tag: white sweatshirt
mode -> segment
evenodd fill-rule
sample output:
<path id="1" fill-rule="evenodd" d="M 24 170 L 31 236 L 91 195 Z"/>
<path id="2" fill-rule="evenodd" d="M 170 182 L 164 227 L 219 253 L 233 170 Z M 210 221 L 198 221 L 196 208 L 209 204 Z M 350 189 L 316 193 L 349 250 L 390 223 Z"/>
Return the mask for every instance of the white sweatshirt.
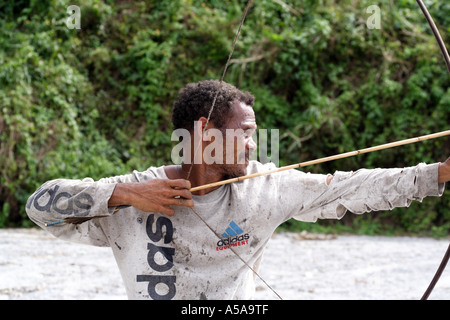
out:
<path id="1" fill-rule="evenodd" d="M 296 169 L 255 178 L 223 186 L 203 196 L 193 196 L 196 211 L 223 239 L 218 238 L 188 207 L 175 207 L 175 215 L 171 217 L 158 213 L 147 213 L 131 207 L 119 211 L 113 215 L 114 208 L 108 208 L 107 203 L 117 183 L 145 181 L 151 179 L 168 179 L 163 167 L 151 167 L 147 171 L 93 181 L 89 178 L 78 180 L 59 179 L 50 181 L 41 186 L 29 199 L 26 208 L 30 219 L 47 231 L 61 239 L 98 246 L 110 246 L 119 267 L 129 299 L 251 299 L 254 294 L 254 273 L 229 249 L 230 245 L 251 266 L 257 271 L 265 248 L 275 229 L 282 223 L 291 218 L 314 223 L 317 219 L 341 219 L 348 210 L 357 214 L 378 210 L 390 210 L 396 207 L 408 207 L 412 200 L 421 200 L 427 196 L 442 196 L 445 184 L 437 185 L 438 164 L 427 165 L 421 164 L 415 167 L 400 169 L 363 169 L 356 172 L 336 172 L 330 185 L 326 184 L 327 175 L 306 174 Z M 70 224 L 44 225 L 69 217 L 91 217 L 107 215 L 76 225 Z M 275 167 L 251 161 L 247 173 L 266 171 Z"/>

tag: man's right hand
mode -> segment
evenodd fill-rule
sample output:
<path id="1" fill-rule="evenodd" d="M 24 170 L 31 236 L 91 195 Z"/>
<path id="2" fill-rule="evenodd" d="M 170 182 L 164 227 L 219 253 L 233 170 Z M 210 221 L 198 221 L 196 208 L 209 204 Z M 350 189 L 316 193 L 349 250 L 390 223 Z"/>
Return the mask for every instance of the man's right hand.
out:
<path id="1" fill-rule="evenodd" d="M 108 203 L 108 207 L 113 207 L 123 205 L 130 205 L 140 210 L 147 212 L 159 212 L 173 217 L 174 211 L 173 206 L 181 206 L 193 208 L 194 204 L 190 190 L 192 184 L 187 180 L 179 179 L 175 180 L 161 179 L 154 179 L 143 182 L 137 183 L 121 183 L 117 184 L 113 193 Z"/>

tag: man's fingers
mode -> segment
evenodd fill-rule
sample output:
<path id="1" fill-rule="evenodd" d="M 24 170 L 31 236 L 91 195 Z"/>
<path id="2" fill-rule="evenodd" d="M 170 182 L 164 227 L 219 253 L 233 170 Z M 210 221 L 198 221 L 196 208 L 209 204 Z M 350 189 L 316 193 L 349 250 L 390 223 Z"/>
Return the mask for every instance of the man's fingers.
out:
<path id="1" fill-rule="evenodd" d="M 191 200 L 189 200 L 181 198 L 174 198 L 167 204 L 163 206 L 160 206 L 160 210 L 158 212 L 165 214 L 169 216 L 173 216 L 175 212 L 175 210 L 170 206 L 181 206 L 193 208 L 195 203 Z"/>
<path id="2" fill-rule="evenodd" d="M 170 207 L 166 206 L 162 206 L 160 210 L 159 211 L 160 213 L 165 214 L 169 216 L 173 216 L 175 212 L 173 211 L 175 210 Z"/>
<path id="3" fill-rule="evenodd" d="M 194 203 L 193 200 L 182 198 L 175 198 L 170 201 L 169 205 L 176 206 L 183 206 L 192 208 L 194 207 Z"/>
<path id="4" fill-rule="evenodd" d="M 174 180 L 168 180 L 169 186 L 173 188 L 176 188 L 189 189 L 187 190 L 191 189 L 191 184 L 189 180 L 180 179 L 176 179 Z"/>
<path id="5" fill-rule="evenodd" d="M 192 199 L 192 195 L 190 191 L 186 189 L 174 189 L 172 192 L 172 196 L 173 198 L 178 197 L 186 199 Z"/>
<path id="6" fill-rule="evenodd" d="M 191 185 L 188 180 L 178 179 L 173 180 L 169 179 L 156 179 L 152 181 L 151 180 L 145 185 L 146 189 L 142 192 L 138 192 L 139 198 L 138 197 L 139 203 L 135 203 L 134 206 L 141 210 L 148 212 L 159 212 L 168 216 L 173 216 L 175 212 L 174 207 L 187 207 L 194 208 L 194 203 L 192 199 L 192 195 L 190 191 Z"/>
<path id="7" fill-rule="evenodd" d="M 176 179 L 178 180 L 168 180 L 168 184 L 172 189 L 170 195 L 172 198 L 179 197 L 186 199 L 192 199 L 192 195 L 190 191 L 189 190 L 191 187 L 190 181 L 181 179 Z"/>

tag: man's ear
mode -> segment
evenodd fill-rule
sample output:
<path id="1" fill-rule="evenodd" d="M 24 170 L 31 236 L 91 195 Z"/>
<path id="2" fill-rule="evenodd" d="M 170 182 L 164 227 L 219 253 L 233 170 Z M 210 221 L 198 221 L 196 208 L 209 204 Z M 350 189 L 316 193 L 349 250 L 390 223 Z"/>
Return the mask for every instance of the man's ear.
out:
<path id="1" fill-rule="evenodd" d="M 202 132 L 207 130 L 210 129 L 215 128 L 215 126 L 213 122 L 211 120 L 208 122 L 207 118 L 203 117 L 201 117 L 198 119 L 198 123 L 197 128 L 198 130 L 200 127 Z M 206 128 L 205 129 L 205 124 L 206 126 Z M 201 124 L 201 125 L 198 124 L 202 123 Z M 208 123 L 207 126 L 206 123 L 207 123 Z"/>
<path id="2" fill-rule="evenodd" d="M 214 127 L 211 122 L 211 121 L 207 122 L 207 118 L 203 117 L 200 117 L 194 124 L 194 128 L 193 132 L 195 137 L 199 137 L 203 137 L 204 133 L 207 130 L 213 127 Z M 202 138 L 200 140 L 196 140 L 198 141 L 205 140 Z M 208 124 L 207 126 L 206 124 L 208 122 Z M 205 128 L 206 125 L 206 129 Z"/>
<path id="3" fill-rule="evenodd" d="M 203 117 L 201 117 L 198 119 L 198 123 L 197 127 L 199 130 L 200 128 L 202 132 L 203 131 L 205 130 L 205 126 L 208 121 L 207 122 L 207 118 Z"/>

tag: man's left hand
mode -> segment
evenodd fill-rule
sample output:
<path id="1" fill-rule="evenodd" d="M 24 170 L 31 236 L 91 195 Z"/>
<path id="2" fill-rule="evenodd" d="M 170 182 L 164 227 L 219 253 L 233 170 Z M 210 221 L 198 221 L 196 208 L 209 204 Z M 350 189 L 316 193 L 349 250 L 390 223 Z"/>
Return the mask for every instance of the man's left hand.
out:
<path id="1" fill-rule="evenodd" d="M 440 163 L 439 167 L 438 178 L 438 183 L 444 183 L 450 181 L 450 156 L 444 163 Z"/>

